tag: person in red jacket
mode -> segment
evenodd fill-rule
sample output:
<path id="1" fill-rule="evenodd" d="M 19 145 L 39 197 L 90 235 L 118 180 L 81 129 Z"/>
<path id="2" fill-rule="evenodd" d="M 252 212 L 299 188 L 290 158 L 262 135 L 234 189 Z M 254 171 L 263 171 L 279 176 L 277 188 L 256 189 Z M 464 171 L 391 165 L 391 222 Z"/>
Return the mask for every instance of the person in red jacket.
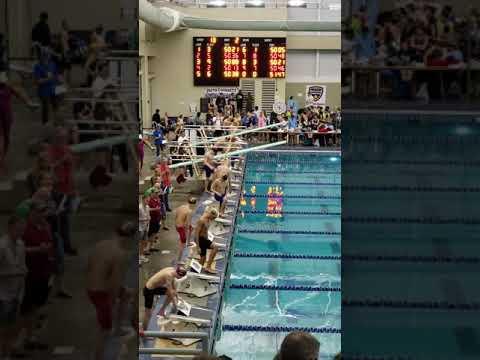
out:
<path id="1" fill-rule="evenodd" d="M 48 208 L 45 202 L 34 200 L 32 202 L 25 230 L 23 237 L 25 245 L 27 272 L 25 283 L 25 291 L 21 311 L 25 319 L 25 325 L 27 338 L 25 345 L 25 350 L 44 350 L 49 347 L 35 340 L 33 333 L 35 322 L 40 309 L 47 303 L 49 292 L 49 282 L 54 270 L 54 244 L 50 227 L 46 217 Z"/>
<path id="2" fill-rule="evenodd" d="M 60 235 L 64 242 L 65 253 L 71 255 L 77 255 L 77 252 L 72 245 L 71 240 L 71 219 L 74 202 L 77 194 L 74 179 L 74 156 L 68 143 L 68 132 L 65 128 L 59 127 L 55 130 L 54 142 L 48 148 L 49 159 L 54 172 L 56 181 L 55 186 L 55 191 L 66 198 L 64 210 L 59 217 L 59 229 Z"/>

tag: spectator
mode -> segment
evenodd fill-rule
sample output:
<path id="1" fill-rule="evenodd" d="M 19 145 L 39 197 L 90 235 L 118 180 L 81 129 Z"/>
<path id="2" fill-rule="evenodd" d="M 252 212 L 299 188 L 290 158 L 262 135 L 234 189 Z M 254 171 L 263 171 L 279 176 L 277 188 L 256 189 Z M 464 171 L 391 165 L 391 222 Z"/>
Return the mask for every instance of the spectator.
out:
<path id="1" fill-rule="evenodd" d="M 161 110 L 157 109 L 156 110 L 152 117 L 152 126 L 154 129 L 161 126 L 161 118 L 159 112 Z"/>
<path id="2" fill-rule="evenodd" d="M 148 244 L 150 217 L 149 196 L 143 195 L 139 204 L 139 265 L 141 265 L 148 262 L 149 260 L 145 255 Z"/>
<path id="3" fill-rule="evenodd" d="M 68 144 L 68 136 L 67 131 L 60 127 L 56 129 L 52 145 L 48 148 L 49 159 L 51 162 L 56 181 L 54 188 L 57 193 L 64 197 L 64 209 L 59 217 L 59 232 L 64 244 L 65 253 L 72 255 L 77 255 L 76 249 L 72 247 L 71 238 L 71 217 L 77 202 L 74 178 L 74 159 L 73 154 Z"/>
<path id="4" fill-rule="evenodd" d="M 37 92 L 41 102 L 42 110 L 42 123 L 46 125 L 49 121 L 49 117 L 50 113 L 55 112 L 57 108 L 57 99 L 55 91 L 56 86 L 60 81 L 57 67 L 51 59 L 49 54 L 43 50 L 39 57 L 39 62 L 34 67 L 34 78 L 37 85 L 38 92 Z"/>
<path id="5" fill-rule="evenodd" d="M 249 91 L 247 94 L 246 105 L 246 109 L 247 111 L 251 111 L 253 110 L 253 106 L 254 100 L 252 95 Z"/>
<path id="6" fill-rule="evenodd" d="M 8 359 L 12 352 L 18 332 L 19 312 L 22 301 L 22 296 L 25 285 L 25 277 L 27 270 L 25 260 L 25 246 L 22 238 L 25 228 L 25 224 L 24 220 L 14 215 L 8 219 L 8 225 L 7 234 L 0 238 L 0 307 L 1 311 L 0 336 L 0 357 L 3 359 Z"/>
<path id="7" fill-rule="evenodd" d="M 46 218 L 48 207 L 44 202 L 36 200 L 31 203 L 26 227 L 23 237 L 25 244 L 27 272 L 25 283 L 25 289 L 21 312 L 24 317 L 26 335 L 25 350 L 29 351 L 34 350 L 45 350 L 49 347 L 45 344 L 38 342 L 34 335 L 35 324 L 40 310 L 46 305 L 49 294 L 49 282 L 53 273 L 54 263 L 54 248 L 51 230 Z"/>
<path id="8" fill-rule="evenodd" d="M 235 96 L 236 106 L 236 111 L 239 113 L 241 113 L 243 110 L 244 97 L 241 88 Z"/>
<path id="9" fill-rule="evenodd" d="M 215 103 L 217 107 L 217 111 L 219 112 L 223 112 L 225 107 L 226 103 L 224 96 L 221 94 L 219 94 L 219 95 L 216 99 Z"/>
<path id="10" fill-rule="evenodd" d="M 318 359 L 320 350 L 320 344 L 317 339 L 310 334 L 304 332 L 297 331 L 289 333 L 282 342 L 280 350 L 273 360 L 307 360 Z"/>
<path id="11" fill-rule="evenodd" d="M 163 158 L 160 163 L 158 170 L 159 174 L 161 178 L 161 183 L 163 195 L 163 200 L 167 213 L 172 211 L 169 206 L 169 194 L 172 190 L 171 175 L 171 171 L 169 167 L 169 162 L 172 161 L 166 158 Z M 164 224 L 164 229 L 167 230 L 166 224 Z"/>
<path id="12" fill-rule="evenodd" d="M 64 69 L 64 76 L 66 84 L 71 84 L 71 75 L 70 77 L 71 69 L 71 65 L 72 57 L 71 55 L 72 51 L 70 45 L 71 41 L 70 34 L 70 29 L 68 24 L 66 20 L 64 19 L 61 24 L 61 30 L 60 34 L 61 44 L 61 51 L 62 61 Z"/>
<path id="13" fill-rule="evenodd" d="M 98 25 L 91 35 L 89 49 L 89 54 L 85 63 L 85 69 L 89 69 L 92 64 L 95 63 L 101 54 L 107 47 L 104 36 L 104 30 L 102 25 Z"/>
<path id="14" fill-rule="evenodd" d="M 368 26 L 363 26 L 359 35 L 355 38 L 356 48 L 356 58 L 360 60 L 360 61 L 364 61 L 369 59 L 373 57 L 376 53 L 375 44 L 374 38 Z"/>
<path id="15" fill-rule="evenodd" d="M 157 127 L 153 132 L 154 142 L 156 149 L 156 156 L 159 157 L 162 151 L 163 152 L 164 150 L 164 146 L 163 141 L 164 143 L 164 137 L 163 130 L 159 127 Z"/>
<path id="16" fill-rule="evenodd" d="M 34 48 L 38 51 L 40 50 L 40 47 L 49 47 L 51 44 L 51 33 L 50 28 L 48 22 L 48 12 L 42 12 L 39 19 L 38 23 L 33 27 L 31 37 Z"/>
<path id="17" fill-rule="evenodd" d="M 7 80 L 7 76 L 5 71 L 0 71 L 0 175 L 5 169 L 5 161 L 9 148 L 11 136 L 11 130 L 13 122 L 13 115 L 12 102 L 14 95 L 20 99 L 31 108 L 36 108 L 25 92 L 21 89 L 10 85 Z"/>
<path id="18" fill-rule="evenodd" d="M 288 109 L 290 109 L 293 113 L 297 113 L 298 109 L 298 105 L 296 101 L 294 100 L 293 96 L 290 96 L 288 101 L 287 103 Z"/>

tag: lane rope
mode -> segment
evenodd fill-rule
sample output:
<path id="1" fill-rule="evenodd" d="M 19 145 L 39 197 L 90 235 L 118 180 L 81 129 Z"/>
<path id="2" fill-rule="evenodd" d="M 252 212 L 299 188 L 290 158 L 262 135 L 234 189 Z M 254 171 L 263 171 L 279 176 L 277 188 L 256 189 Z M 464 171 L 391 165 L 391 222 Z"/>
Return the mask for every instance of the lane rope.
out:
<path id="1" fill-rule="evenodd" d="M 298 234 L 319 235 L 341 235 L 341 233 L 339 232 L 325 232 L 317 231 L 319 232 L 313 231 L 300 231 L 278 230 L 271 230 L 263 229 L 259 230 L 253 229 L 243 229 L 239 228 L 238 231 L 240 233 L 261 233 L 282 234 Z"/>
<path id="2" fill-rule="evenodd" d="M 282 171 L 270 170 L 263 170 L 257 169 L 253 168 L 255 169 L 248 169 L 246 170 L 251 170 L 255 172 L 255 174 L 247 174 L 251 176 L 258 174 L 283 174 L 281 175 L 288 174 L 293 175 L 312 174 L 316 174 L 320 175 L 327 174 L 340 174 L 343 172 L 339 171 L 302 171 L 295 169 L 290 170 L 292 171 L 288 171 L 280 170 Z"/>
<path id="3" fill-rule="evenodd" d="M 480 310 L 480 303 L 476 302 L 470 303 L 461 303 L 457 304 L 446 301 L 418 301 L 396 300 L 369 300 L 342 300 L 342 306 L 350 307 L 371 308 L 385 308 L 408 309 L 423 309 L 446 310 L 453 310 L 476 311 Z"/>
<path id="4" fill-rule="evenodd" d="M 307 195 L 283 195 L 282 198 L 285 199 L 341 199 L 341 196 L 335 196 Z M 250 194 L 246 194 L 242 197 L 249 198 L 267 198 L 270 196 L 266 194 L 256 194 L 254 195 Z"/>
<path id="5" fill-rule="evenodd" d="M 343 160 L 343 164 L 362 164 L 383 165 L 387 164 L 394 165 L 429 165 L 452 166 L 470 166 L 475 167 L 480 166 L 480 161 L 447 161 L 449 160 L 441 161 L 428 161 L 396 160 L 355 160 Z"/>
<path id="6" fill-rule="evenodd" d="M 425 224 L 446 225 L 450 224 L 471 225 L 476 225 L 480 224 L 480 219 L 476 218 L 437 218 L 429 217 L 407 218 L 367 217 L 343 217 L 341 222 L 352 223 L 358 223 L 381 224 L 389 223 L 406 224 Z"/>
<path id="7" fill-rule="evenodd" d="M 231 284 L 230 287 L 232 289 L 237 289 L 260 290 L 275 290 L 296 291 L 319 292 L 340 292 L 342 288 L 338 287 L 330 287 L 308 286 L 299 286 L 277 285 L 263 285 L 241 284 Z"/>
<path id="8" fill-rule="evenodd" d="M 294 215 L 323 215 L 327 216 L 334 215 L 338 216 L 341 215 L 341 212 L 334 212 L 322 211 L 318 212 L 300 211 L 287 211 L 277 212 L 273 211 L 255 210 L 247 210 L 242 212 L 245 214 L 273 214 Z"/>
<path id="9" fill-rule="evenodd" d="M 272 325 L 270 326 L 244 325 L 243 325 L 226 324 L 221 327 L 225 331 L 240 331 L 263 332 L 285 332 L 300 331 L 312 333 L 321 333 L 340 334 L 342 329 L 334 328 L 329 328 L 307 327 L 279 326 Z"/>
<path id="10" fill-rule="evenodd" d="M 337 186 L 341 185 L 341 183 L 321 182 L 315 183 L 317 182 L 285 182 L 265 181 L 245 181 L 244 183 L 248 185 L 275 185 L 279 186 L 290 185 L 314 185 L 333 186 Z"/>
<path id="11" fill-rule="evenodd" d="M 288 259 L 295 259 L 318 260 L 341 260 L 341 256 L 331 255 L 311 255 L 299 254 L 277 253 L 262 253 L 240 252 L 235 252 L 234 256 L 242 258 L 265 258 Z"/>
<path id="12" fill-rule="evenodd" d="M 342 186 L 342 191 L 378 191 L 401 192 L 462 192 L 480 192 L 480 187 L 429 187 L 391 186 Z"/>
<path id="13" fill-rule="evenodd" d="M 301 254 L 279 253 L 264 253 L 260 252 L 256 253 L 238 251 L 234 253 L 234 257 L 243 258 L 267 258 L 290 259 L 321 260 L 336 260 L 362 262 L 402 262 L 425 263 L 433 264 L 438 263 L 472 264 L 476 264 L 480 263 L 480 257 L 467 257 L 463 256 L 455 257 L 418 256 L 406 256 L 360 255 L 311 255 Z"/>
<path id="14" fill-rule="evenodd" d="M 386 256 L 352 255 L 342 255 L 342 261 L 355 261 L 378 262 L 402 262 L 425 263 L 457 263 L 472 264 L 476 264 L 480 263 L 480 258 L 476 257 L 466 257 L 462 256 L 456 257 L 447 257 L 425 256 Z"/>

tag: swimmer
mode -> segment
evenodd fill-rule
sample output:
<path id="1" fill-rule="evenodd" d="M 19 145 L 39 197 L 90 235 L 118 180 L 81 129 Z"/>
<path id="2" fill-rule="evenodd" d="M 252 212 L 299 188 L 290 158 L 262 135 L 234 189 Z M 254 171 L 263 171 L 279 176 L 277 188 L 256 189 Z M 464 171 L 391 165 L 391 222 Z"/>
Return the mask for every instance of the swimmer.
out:
<path id="1" fill-rule="evenodd" d="M 176 228 L 179 235 L 179 250 L 178 254 L 177 261 L 180 261 L 187 241 L 190 237 L 192 231 L 191 218 L 193 210 L 194 205 L 197 203 L 197 199 L 195 197 L 191 197 L 186 204 L 182 205 L 176 209 L 176 214 L 175 218 Z"/>
<path id="2" fill-rule="evenodd" d="M 224 174 L 221 178 L 216 179 L 212 184 L 211 188 L 214 194 L 214 198 L 219 202 L 219 211 L 221 217 L 224 213 L 225 207 L 226 204 L 225 199 L 229 185 L 229 178 L 228 174 Z"/>
<path id="3" fill-rule="evenodd" d="M 143 323 L 143 329 L 147 330 L 150 319 L 155 295 L 166 295 L 166 299 L 160 309 L 159 315 L 164 317 L 166 308 L 172 301 L 176 308 L 178 299 L 175 282 L 175 279 L 180 279 L 186 276 L 187 270 L 182 266 L 177 266 L 176 268 L 172 267 L 168 267 L 161 270 L 152 276 L 146 283 L 143 292 L 145 307 Z"/>
<path id="4" fill-rule="evenodd" d="M 213 208 L 211 209 L 207 209 L 197 222 L 195 230 L 195 241 L 200 253 L 200 264 L 203 266 L 205 263 L 207 251 L 209 249 L 211 250 L 208 261 L 204 269 L 206 272 L 214 274 L 216 273 L 216 270 L 211 267 L 216 254 L 218 250 L 217 246 L 213 242 L 208 239 L 208 229 L 211 222 L 219 216 L 218 211 Z"/>
<path id="5" fill-rule="evenodd" d="M 215 170 L 216 165 L 213 152 L 210 149 L 206 154 L 204 160 L 204 164 L 203 168 L 205 172 L 205 192 L 209 192 L 210 190 L 210 185 L 211 177 Z"/>
<path id="6" fill-rule="evenodd" d="M 113 319 L 114 305 L 116 301 L 124 292 L 122 288 L 123 276 L 130 246 L 134 245 L 133 239 L 137 232 L 139 226 L 132 222 L 126 222 L 119 227 L 113 237 L 97 243 L 89 257 L 87 271 L 87 293 L 91 303 L 93 304 L 96 310 L 99 333 L 95 353 L 95 360 L 103 360 L 105 351 L 107 338 L 111 334 L 113 327 Z M 115 335 L 121 335 L 120 322 L 116 322 Z"/>

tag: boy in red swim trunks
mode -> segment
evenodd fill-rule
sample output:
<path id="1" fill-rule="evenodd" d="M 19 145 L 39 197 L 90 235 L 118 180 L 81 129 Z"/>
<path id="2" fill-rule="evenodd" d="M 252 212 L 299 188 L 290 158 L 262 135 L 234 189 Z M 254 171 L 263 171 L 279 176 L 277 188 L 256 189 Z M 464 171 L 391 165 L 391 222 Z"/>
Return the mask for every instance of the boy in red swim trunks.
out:
<path id="1" fill-rule="evenodd" d="M 191 197 L 186 204 L 182 205 L 176 209 L 176 217 L 175 215 L 176 228 L 179 235 L 179 249 L 178 253 L 177 262 L 181 260 L 182 255 L 186 245 L 187 240 L 189 240 L 192 229 L 191 222 L 191 217 L 194 207 L 198 199 Z"/>
<path id="2" fill-rule="evenodd" d="M 112 238 L 98 242 L 95 246 L 88 260 L 87 277 L 87 293 L 91 303 L 95 306 L 99 331 L 95 353 L 95 360 L 103 360 L 104 356 L 106 341 L 112 331 L 113 325 L 113 316 L 115 303 L 117 299 L 123 295 L 124 291 L 122 287 L 126 265 L 126 261 L 128 258 L 128 251 L 134 242 L 133 239 L 136 234 L 138 227 L 134 222 L 126 222 L 117 229 L 116 233 Z M 116 335 L 120 334 L 120 325 L 117 321 Z"/>

